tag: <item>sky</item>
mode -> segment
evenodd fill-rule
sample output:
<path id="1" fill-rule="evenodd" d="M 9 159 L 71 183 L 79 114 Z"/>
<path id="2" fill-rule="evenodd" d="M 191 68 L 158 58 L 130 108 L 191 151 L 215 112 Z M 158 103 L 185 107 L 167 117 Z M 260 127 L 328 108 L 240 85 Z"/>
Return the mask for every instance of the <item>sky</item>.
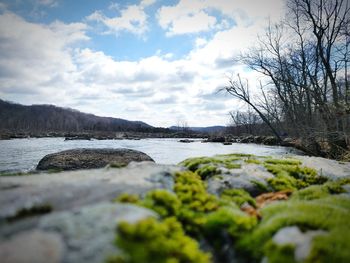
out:
<path id="1" fill-rule="evenodd" d="M 244 110 L 245 106 L 224 92 L 217 92 L 221 88 L 227 86 L 229 77 L 238 73 L 249 80 L 252 86 L 260 78 L 257 74 L 234 62 L 234 57 L 255 44 L 258 35 L 263 34 L 268 22 L 278 21 L 284 14 L 285 0 L 136 0 L 132 1 L 88 0 L 0 0 L 0 98 L 6 100 L 27 105 L 36 104 L 52 104 L 98 115 L 134 120 L 140 120 L 157 127 L 167 127 L 185 122 L 190 126 L 202 126 L 225 125 L 229 123 L 229 112 L 233 110 Z"/>

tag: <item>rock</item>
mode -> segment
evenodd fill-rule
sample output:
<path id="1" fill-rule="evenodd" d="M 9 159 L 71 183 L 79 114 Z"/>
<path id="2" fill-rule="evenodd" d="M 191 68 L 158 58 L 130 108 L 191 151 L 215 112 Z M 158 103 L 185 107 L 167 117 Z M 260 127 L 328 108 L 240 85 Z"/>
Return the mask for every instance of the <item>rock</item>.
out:
<path id="1" fill-rule="evenodd" d="M 47 170 L 51 169 L 56 170 L 67 170 L 88 169 L 105 167 L 106 165 L 111 164 L 118 166 L 125 166 L 133 161 L 138 162 L 145 161 L 149 161 L 154 162 L 154 160 L 150 157 L 144 153 L 135 150 L 127 149 L 73 149 L 47 155 L 40 160 L 36 168 L 38 170 Z"/>
<path id="2" fill-rule="evenodd" d="M 0 194 L 0 262 L 104 262 L 108 255 L 118 253 L 117 248 L 112 244 L 115 237 L 115 228 L 118 222 L 122 221 L 133 222 L 151 216 L 155 216 L 154 212 L 144 208 L 118 203 L 110 203 L 113 199 L 123 193 L 143 195 L 153 189 L 165 189 L 172 190 L 174 185 L 172 173 L 179 171 L 179 167 L 164 165 L 160 165 L 150 162 L 136 163 L 134 162 L 123 168 L 110 168 L 70 171 L 58 173 L 43 173 L 24 176 L 0 176 Z M 38 208 L 49 205 L 51 209 L 45 214 Z M 27 211 L 24 217 L 22 211 Z M 17 220 L 7 220 L 13 217 Z"/>
<path id="3" fill-rule="evenodd" d="M 240 143 L 254 143 L 254 137 L 252 136 L 248 136 L 241 138 Z"/>
<path id="4" fill-rule="evenodd" d="M 194 142 L 194 140 L 186 139 L 182 139 L 177 142 L 185 143 L 189 143 Z"/>
<path id="5" fill-rule="evenodd" d="M 67 136 L 65 137 L 65 141 L 74 140 L 91 140 L 91 136 L 87 134 L 83 134 L 81 135 L 71 136 Z"/>
<path id="6" fill-rule="evenodd" d="M 320 235 L 328 233 L 322 230 L 317 230 L 302 232 L 300 230 L 297 226 L 291 226 L 289 227 L 285 227 L 281 229 L 274 235 L 272 239 L 275 244 L 280 245 L 284 245 L 291 244 L 295 246 L 294 257 L 297 262 L 304 262 L 308 256 L 311 250 L 311 246 L 312 240 L 315 236 Z"/>
<path id="7" fill-rule="evenodd" d="M 265 168 L 261 166 L 253 164 L 246 164 L 240 161 L 241 167 L 237 169 L 223 170 L 223 172 L 219 178 L 213 177 L 208 180 L 208 192 L 218 195 L 225 189 L 232 188 L 241 188 L 249 192 L 251 195 L 256 196 L 262 193 L 262 191 L 256 183 L 257 182 L 264 185 L 267 185 L 266 180 L 273 177 L 272 173 L 267 172 Z"/>
<path id="8" fill-rule="evenodd" d="M 62 239 L 60 235 L 55 233 L 46 232 L 39 230 L 33 230 L 21 233 L 7 240 L 0 242 L 0 257 L 2 263 L 25 263 L 29 262 L 44 263 L 58 263 L 62 262 L 64 250 L 64 245 Z"/>
<path id="9" fill-rule="evenodd" d="M 278 143 L 278 139 L 276 137 L 272 136 L 267 136 L 263 139 L 262 143 L 265 145 L 277 145 Z"/>
<path id="10" fill-rule="evenodd" d="M 63 262 L 89 262 L 97 263 L 104 262 L 109 255 L 117 253 L 117 248 L 112 244 L 115 237 L 115 228 L 119 222 L 124 221 L 131 223 L 135 223 L 140 220 L 149 217 L 156 217 L 156 214 L 150 210 L 132 205 L 124 204 L 100 203 L 100 204 L 84 207 L 73 211 L 56 213 L 43 217 L 39 222 L 38 227 L 47 231 L 54 231 L 59 233 L 63 238 L 66 248 Z M 28 260 L 32 263 L 37 261 Z"/>
<path id="11" fill-rule="evenodd" d="M 350 175 L 350 163 L 348 162 L 341 163 L 335 160 L 332 160 L 320 157 L 300 156 L 292 156 L 296 159 L 300 159 L 298 160 L 302 161 L 303 166 L 306 166 L 314 169 L 321 175 L 331 179 L 338 179 Z"/>
<path id="12" fill-rule="evenodd" d="M 226 141 L 226 138 L 224 137 L 214 137 L 207 140 L 210 142 L 218 142 L 222 143 Z"/>
<path id="13" fill-rule="evenodd" d="M 75 209 L 86 205 L 90 205 L 99 202 L 111 200 L 120 194 L 126 192 L 130 193 L 143 194 L 150 190 L 159 188 L 172 190 L 174 183 L 173 178 L 171 174 L 181 169 L 179 167 L 164 165 L 159 165 L 149 162 L 147 163 L 131 163 L 126 167 L 117 169 L 111 168 L 71 171 L 56 173 L 49 173 L 35 174 L 28 176 L 0 176 L 0 187 L 1 191 L 0 200 L 0 235 L 7 235 L 22 229 L 21 221 L 17 221 L 9 226 L 5 227 L 1 227 L 1 223 L 16 216 L 23 209 L 29 210 L 33 208 L 38 211 L 40 207 L 50 205 L 53 212 L 58 211 Z M 28 224 L 24 228 L 30 227 Z"/>

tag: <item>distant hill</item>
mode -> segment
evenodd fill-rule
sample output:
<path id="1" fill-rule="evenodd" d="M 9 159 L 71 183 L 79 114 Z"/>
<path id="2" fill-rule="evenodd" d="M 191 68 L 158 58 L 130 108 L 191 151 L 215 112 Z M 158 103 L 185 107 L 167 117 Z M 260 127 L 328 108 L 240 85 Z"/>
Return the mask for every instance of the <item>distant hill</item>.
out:
<path id="1" fill-rule="evenodd" d="M 0 99 L 0 131 L 17 132 L 75 132 L 98 131 L 114 132 L 121 131 L 150 132 L 155 130 L 159 130 L 159 128 L 155 128 L 141 121 L 130 121 L 117 118 L 105 117 L 101 117 L 90 114 L 83 113 L 76 110 L 49 105 L 36 105 L 26 106 L 5 101 Z"/>
<path id="2" fill-rule="evenodd" d="M 207 127 L 186 127 L 186 129 L 197 132 L 206 133 L 214 133 L 223 131 L 227 128 L 224 126 L 209 126 Z M 176 126 L 172 126 L 168 128 L 172 130 L 183 130 L 183 128 L 181 127 Z"/>

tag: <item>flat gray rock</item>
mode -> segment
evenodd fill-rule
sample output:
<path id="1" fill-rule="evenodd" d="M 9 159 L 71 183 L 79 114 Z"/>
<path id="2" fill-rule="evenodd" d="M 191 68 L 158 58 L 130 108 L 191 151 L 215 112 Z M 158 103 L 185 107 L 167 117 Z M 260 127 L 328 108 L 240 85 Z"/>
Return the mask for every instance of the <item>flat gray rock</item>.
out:
<path id="1" fill-rule="evenodd" d="M 43 263 L 58 263 L 62 262 L 63 258 L 64 249 L 64 245 L 61 238 L 59 234 L 46 232 L 39 230 L 32 230 L 25 232 L 21 233 L 13 237 L 8 240 L 0 242 L 0 258 L 2 263 L 26 263 L 30 262 Z"/>
<path id="2" fill-rule="evenodd" d="M 117 169 L 112 168 L 72 171 L 57 173 L 47 173 L 24 176 L 4 176 L 0 177 L 0 187 L 1 191 L 0 200 L 0 236 L 8 236 L 14 233 L 32 228 L 37 222 L 37 216 L 31 216 L 26 220 L 15 220 L 22 211 L 32 211 L 34 208 L 39 215 L 43 207 L 50 207 L 53 212 L 70 210 L 104 201 L 110 201 L 123 192 L 141 194 L 153 189 L 165 189 L 172 190 L 174 183 L 172 173 L 181 169 L 175 166 L 159 165 L 149 162 L 131 163 L 126 167 Z M 12 223 L 8 224 L 10 218 Z"/>
<path id="3" fill-rule="evenodd" d="M 29 262 L 44 263 L 63 263 L 86 262 L 97 263 L 104 262 L 109 255 L 118 253 L 117 249 L 113 244 L 116 234 L 115 230 L 118 223 L 124 221 L 134 223 L 142 219 L 149 217 L 156 217 L 155 213 L 147 209 L 127 204 L 123 204 L 103 202 L 93 205 L 84 207 L 70 211 L 52 213 L 52 214 L 41 217 L 35 229 L 19 233 L 14 235 L 10 238 L 0 241 L 0 257 L 2 263 L 25 263 Z"/>
<path id="4" fill-rule="evenodd" d="M 63 151 L 57 153 L 49 154 L 42 158 L 39 162 L 36 168 L 38 170 L 66 170 L 89 169 L 100 168 L 104 167 L 109 164 L 112 164 L 120 167 L 125 166 L 131 162 L 136 162 L 149 161 L 154 162 L 154 160 L 146 154 L 139 151 L 128 149 L 83 149 L 75 149 Z"/>

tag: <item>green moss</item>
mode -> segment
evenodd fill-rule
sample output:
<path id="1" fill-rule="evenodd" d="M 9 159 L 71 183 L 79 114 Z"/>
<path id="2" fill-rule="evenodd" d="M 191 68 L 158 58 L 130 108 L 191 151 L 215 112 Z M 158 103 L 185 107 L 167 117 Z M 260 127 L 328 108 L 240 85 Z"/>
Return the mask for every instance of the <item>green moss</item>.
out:
<path id="1" fill-rule="evenodd" d="M 248 158 L 250 159 L 246 159 L 245 162 L 245 163 L 250 164 L 262 164 L 262 162 L 258 160 L 253 158 Z"/>
<path id="2" fill-rule="evenodd" d="M 263 220 L 251 234 L 245 236 L 240 242 L 240 246 L 242 250 L 247 250 L 249 254 L 258 259 L 262 257 L 266 252 L 265 244 L 270 241 L 273 235 L 280 229 L 287 226 L 298 226 L 301 230 L 316 229 L 320 229 L 332 232 L 347 225 L 350 219 L 350 201 L 349 197 L 338 195 L 312 200 L 302 201 L 293 200 L 277 202 L 269 205 L 261 210 Z M 342 237 L 343 242 L 349 244 L 350 240 L 348 240 L 350 235 Z M 333 247 L 328 244 L 330 252 Z"/>
<path id="3" fill-rule="evenodd" d="M 253 157 L 249 155 L 242 156 L 233 154 L 188 159 L 181 163 L 190 170 L 174 173 L 174 192 L 163 190 L 154 190 L 147 193 L 143 199 L 139 200 L 137 196 L 129 195 L 120 196 L 118 201 L 133 203 L 150 208 L 157 212 L 163 221 L 158 222 L 154 219 L 134 225 L 127 224 L 118 228 L 117 246 L 123 251 L 123 255 L 111 258 L 111 262 L 206 262 L 210 261 L 208 254 L 201 252 L 198 243 L 191 238 L 197 238 L 215 257 L 214 262 L 229 262 L 232 258 L 232 252 L 239 262 L 260 262 L 264 257 L 270 262 L 294 262 L 294 245 L 285 245 L 281 246 L 274 244 L 272 238 L 279 229 L 289 226 L 298 226 L 302 231 L 318 229 L 324 230 L 327 234 L 315 237 L 311 247 L 311 253 L 306 262 L 332 262 L 332 255 L 339 262 L 350 262 L 348 247 L 350 234 L 347 226 L 350 219 L 350 200 L 348 196 L 340 194 L 344 192 L 343 185 L 350 183 L 350 178 L 333 181 L 328 181 L 313 169 L 301 166 L 301 161 L 293 159 L 285 159 L 279 160 L 265 157 L 263 165 L 275 177 L 267 179 L 268 186 L 259 181 L 251 181 L 263 192 L 276 191 L 290 189 L 294 191 L 290 199 L 285 201 L 274 202 L 266 205 L 259 210 L 262 217 L 261 221 L 241 211 L 238 207 L 246 202 L 255 207 L 255 199 L 242 189 L 225 189 L 219 197 L 207 193 L 205 180 L 212 178 L 222 179 L 221 172 L 223 168 L 233 169 L 240 167 L 238 160 L 248 163 L 257 163 Z"/>
<path id="4" fill-rule="evenodd" d="M 295 246 L 291 244 L 282 245 L 278 245 L 271 241 L 264 246 L 265 254 L 266 258 L 267 257 L 269 263 L 281 263 L 279 262 L 288 263 L 297 263 L 294 259 L 294 254 Z"/>
<path id="5" fill-rule="evenodd" d="M 39 205 L 35 205 L 30 208 L 23 208 L 17 211 L 15 215 L 11 216 L 6 218 L 6 221 L 11 222 L 18 221 L 29 217 L 41 215 L 49 213 L 53 210 L 52 206 L 49 204 L 37 204 Z"/>
<path id="6" fill-rule="evenodd" d="M 175 183 L 174 190 L 176 194 L 181 202 L 181 206 L 177 215 L 178 220 L 182 223 L 186 231 L 194 235 L 198 234 L 201 230 L 203 225 L 206 221 L 206 215 L 212 211 L 216 211 L 219 207 L 219 202 L 217 198 L 213 195 L 207 193 L 205 184 L 197 174 L 189 171 L 179 172 L 175 174 Z"/>
<path id="7" fill-rule="evenodd" d="M 252 229 L 257 223 L 257 218 L 250 216 L 236 208 L 228 207 L 223 207 L 207 216 L 207 220 L 203 229 L 210 238 L 217 237 L 222 237 L 221 234 L 225 231 L 229 233 L 232 238 L 237 238 L 242 236 Z"/>
<path id="8" fill-rule="evenodd" d="M 256 203 L 254 198 L 252 198 L 250 194 L 246 191 L 243 189 L 225 189 L 221 194 L 221 199 L 225 199 L 233 202 L 236 204 L 240 207 L 245 203 L 249 203 L 251 206 L 256 207 Z"/>
<path id="9" fill-rule="evenodd" d="M 219 168 L 224 167 L 228 169 L 234 169 L 241 168 L 241 165 L 234 162 L 242 158 L 235 155 L 218 155 L 213 157 L 207 157 L 191 158 L 185 160 L 179 164 L 185 167 L 191 171 L 196 173 L 201 176 L 202 179 L 206 179 L 210 177 L 221 173 Z"/>
<path id="10" fill-rule="evenodd" d="M 287 158 L 285 159 L 267 159 L 263 162 L 266 164 L 272 164 L 289 165 L 301 165 L 302 163 L 301 161 L 296 159 Z"/>
<path id="11" fill-rule="evenodd" d="M 190 171 L 194 172 L 198 169 L 200 165 L 205 164 L 211 163 L 213 160 L 213 158 L 205 157 L 200 157 L 196 158 L 190 158 L 185 160 L 178 164 L 184 166 L 190 170 Z"/>
<path id="12" fill-rule="evenodd" d="M 20 172 L 0 172 L 0 177 L 3 176 L 23 176 L 30 175 L 30 173 Z"/>
<path id="13" fill-rule="evenodd" d="M 241 168 L 241 164 L 226 162 L 228 163 L 224 163 L 225 167 L 228 169 L 237 169 Z"/>
<path id="14" fill-rule="evenodd" d="M 110 166 L 112 168 L 122 168 L 127 166 L 127 164 L 125 163 L 111 163 Z"/>
<path id="15" fill-rule="evenodd" d="M 113 200 L 114 202 L 129 203 L 138 204 L 140 200 L 139 196 L 135 194 L 134 194 L 123 193 L 118 196 L 118 197 Z"/>
<path id="16" fill-rule="evenodd" d="M 296 179 L 290 176 L 280 174 L 282 175 L 278 175 L 272 178 L 268 178 L 267 181 L 270 186 L 276 191 L 289 190 L 296 190 L 298 184 Z"/>
<path id="17" fill-rule="evenodd" d="M 160 216 L 165 217 L 169 217 L 177 215 L 179 209 L 181 205 L 180 201 L 175 194 L 168 191 L 159 189 L 160 190 L 154 190 L 147 193 L 144 199 L 141 203 L 143 206 L 151 209 L 158 213 Z"/>
<path id="18" fill-rule="evenodd" d="M 263 183 L 257 180 L 250 180 L 250 182 L 254 184 L 260 191 L 264 193 L 265 192 L 270 192 L 271 190 L 269 186 L 269 185 Z"/>
<path id="19" fill-rule="evenodd" d="M 301 161 L 295 160 L 288 160 L 290 159 L 283 160 L 279 160 L 272 159 L 265 161 L 264 167 L 270 172 L 275 175 L 275 178 L 269 178 L 268 182 L 272 188 L 276 191 L 284 190 L 288 189 L 292 190 L 304 188 L 310 185 L 317 184 L 321 184 L 327 181 L 327 178 L 318 175 L 315 169 L 307 167 L 303 167 L 296 163 Z"/>
<path id="20" fill-rule="evenodd" d="M 349 247 L 350 241 L 350 232 L 349 227 L 345 226 L 341 226 L 331 231 L 325 235 L 321 235 L 317 236 L 313 239 L 311 252 L 309 256 L 306 261 L 308 263 L 318 262 L 322 263 L 335 262 L 350 262 L 350 251 Z"/>
<path id="21" fill-rule="evenodd" d="M 122 250 L 122 254 L 119 256 L 110 257 L 106 262 L 113 263 L 141 263 L 148 262 L 161 263 L 166 262 L 189 263 L 194 262 L 203 263 L 210 262 L 210 254 L 201 251 L 197 242 L 193 239 L 185 235 L 181 225 L 177 222 L 175 218 L 169 218 L 159 223 L 155 218 L 147 218 L 135 224 L 130 224 L 126 222 L 123 222 L 118 225 L 117 232 L 116 245 Z"/>
<path id="22" fill-rule="evenodd" d="M 205 165 L 200 168 L 196 170 L 196 172 L 201 178 L 205 180 L 206 179 L 212 176 L 217 175 L 221 173 L 221 171 L 214 166 L 210 165 Z"/>

